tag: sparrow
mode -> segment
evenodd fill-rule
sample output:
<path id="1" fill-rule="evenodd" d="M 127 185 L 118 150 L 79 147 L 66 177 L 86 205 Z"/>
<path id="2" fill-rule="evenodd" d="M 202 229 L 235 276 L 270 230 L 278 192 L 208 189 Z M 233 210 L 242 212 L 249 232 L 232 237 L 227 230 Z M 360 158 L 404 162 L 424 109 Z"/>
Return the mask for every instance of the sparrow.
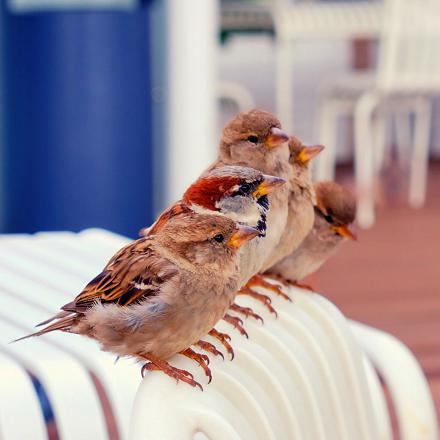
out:
<path id="1" fill-rule="evenodd" d="M 56 330 L 83 335 L 99 341 L 102 350 L 114 353 L 119 357 L 130 356 L 146 362 L 141 371 L 159 370 L 176 379 L 202 388 L 189 372 L 171 366 L 167 360 L 178 352 L 202 364 L 207 361 L 188 347 L 200 340 L 223 317 L 233 301 L 238 285 L 238 249 L 245 243 L 259 234 L 257 229 L 237 224 L 224 216 L 205 215 L 188 212 L 171 218 L 154 234 L 137 239 L 121 249 L 114 255 L 99 275 L 95 277 L 73 301 L 63 306 L 60 313 L 39 325 L 47 325 L 43 329 L 23 338 L 42 335 Z"/>
<path id="2" fill-rule="evenodd" d="M 223 215 L 241 224 L 258 229 L 259 235 L 253 240 L 242 246 L 239 252 L 240 264 L 239 285 L 243 284 L 254 272 L 253 266 L 259 265 L 261 257 L 257 252 L 261 241 L 266 239 L 266 218 L 269 208 L 268 195 L 286 182 L 281 178 L 267 175 L 253 168 L 237 166 L 222 166 L 211 170 L 201 177 L 188 188 L 183 195 L 182 199 L 163 212 L 152 226 L 141 230 L 140 234 L 145 236 L 156 233 L 172 217 L 190 212 L 208 215 Z M 208 334 L 219 340 L 225 347 L 232 359 L 235 355 L 229 342 L 230 338 L 227 334 L 218 332 L 214 327 Z M 231 309 L 238 313 L 262 321 L 264 320 L 249 308 L 233 303 Z M 240 319 L 228 313 L 223 318 L 242 334 L 247 335 Z M 196 345 L 209 352 L 219 356 L 218 351 L 204 341 L 199 341 Z M 242 260 L 247 265 L 242 264 Z"/>
<path id="3" fill-rule="evenodd" d="M 354 195 L 344 187 L 334 182 L 317 182 L 314 187 L 316 195 L 315 217 L 313 227 L 301 245 L 290 255 L 271 268 L 271 278 L 288 280 L 289 284 L 310 288 L 297 282 L 319 269 L 335 252 L 346 239 L 357 240 L 355 235 L 348 226 L 355 221 L 356 203 Z"/>
<path id="4" fill-rule="evenodd" d="M 305 146 L 300 140 L 295 137 L 291 136 L 288 143 L 290 153 L 289 162 L 292 168 L 292 175 L 290 183 L 290 192 L 288 202 L 288 219 L 282 236 L 279 244 L 271 255 L 271 260 L 267 267 L 261 268 L 266 274 L 270 274 L 272 266 L 284 257 L 289 255 L 296 249 L 309 233 L 312 228 L 314 220 L 314 213 L 315 195 L 311 178 L 311 171 L 310 166 L 311 160 L 319 154 L 325 148 L 321 145 L 311 146 Z"/>
<path id="5" fill-rule="evenodd" d="M 204 214 L 214 214 L 223 215 L 241 224 L 257 228 L 260 232 L 259 237 L 266 237 L 266 218 L 269 207 L 268 194 L 286 182 L 281 178 L 268 175 L 252 168 L 239 166 L 223 166 L 212 170 L 201 177 L 184 192 L 182 199 L 174 204 L 162 213 L 151 227 L 141 229 L 140 235 L 145 236 L 158 230 L 167 219 L 182 212 L 194 212 Z"/>
<path id="6" fill-rule="evenodd" d="M 243 287 L 237 294 L 249 295 L 262 302 L 271 312 L 276 313 L 270 305 L 270 299 L 266 296 L 260 294 L 251 289 L 255 286 L 262 286 L 282 296 L 286 296 L 278 287 L 266 282 L 261 276 L 255 275 L 264 267 L 269 267 L 270 255 L 279 244 L 288 218 L 288 200 L 292 175 L 292 167 L 289 163 L 290 152 L 287 143 L 289 136 L 281 130 L 280 121 L 270 113 L 259 109 L 254 109 L 239 114 L 224 127 L 221 138 L 218 159 L 208 168 L 208 172 L 225 165 L 235 165 L 251 167 L 268 174 L 278 176 L 286 180 L 286 184 L 268 197 L 270 207 L 266 220 L 267 230 L 265 239 L 254 244 L 254 252 L 242 256 L 241 263 Z"/>

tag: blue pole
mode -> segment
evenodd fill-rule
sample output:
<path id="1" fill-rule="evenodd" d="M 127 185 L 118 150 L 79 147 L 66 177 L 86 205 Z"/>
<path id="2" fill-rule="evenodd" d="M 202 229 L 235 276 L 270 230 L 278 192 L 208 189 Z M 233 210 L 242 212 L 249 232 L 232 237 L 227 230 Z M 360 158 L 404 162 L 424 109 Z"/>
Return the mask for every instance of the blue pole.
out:
<path id="1" fill-rule="evenodd" d="M 153 190 L 153 160 L 151 139 L 150 63 L 148 17 L 148 8 L 144 5 L 133 11 L 78 11 L 36 12 L 20 14 L 10 13 L 3 2 L 2 50 L 3 118 L 3 135 L 4 229 L 8 232 L 28 232 L 65 229 L 77 231 L 87 227 L 103 227 L 125 235 L 135 236 L 139 228 L 152 222 Z"/>

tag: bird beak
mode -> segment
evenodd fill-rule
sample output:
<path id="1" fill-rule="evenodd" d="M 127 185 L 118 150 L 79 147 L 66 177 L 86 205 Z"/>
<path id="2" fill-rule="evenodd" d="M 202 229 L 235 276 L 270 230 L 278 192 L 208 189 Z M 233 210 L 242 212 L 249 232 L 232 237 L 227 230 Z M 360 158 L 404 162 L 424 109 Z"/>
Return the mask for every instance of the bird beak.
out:
<path id="1" fill-rule="evenodd" d="M 288 141 L 289 137 L 285 132 L 278 128 L 274 127 L 270 130 L 270 134 L 265 138 L 264 145 L 269 149 L 274 148 L 281 145 L 287 141 Z"/>
<path id="2" fill-rule="evenodd" d="M 257 199 L 272 192 L 275 189 L 285 184 L 286 182 L 285 180 L 279 177 L 264 175 L 264 179 L 262 183 L 261 182 L 253 193 L 253 197 Z"/>
<path id="3" fill-rule="evenodd" d="M 317 145 L 315 146 L 305 147 L 300 151 L 296 157 L 296 161 L 304 165 L 305 165 L 322 151 L 325 147 L 321 145 Z"/>
<path id="4" fill-rule="evenodd" d="M 258 230 L 249 226 L 239 225 L 235 233 L 231 237 L 227 244 L 229 247 L 238 248 L 244 244 L 261 233 Z"/>
<path id="5" fill-rule="evenodd" d="M 332 226 L 331 229 L 341 236 L 355 241 L 357 240 L 357 236 L 350 230 L 348 226 L 344 225 L 345 226 Z"/>

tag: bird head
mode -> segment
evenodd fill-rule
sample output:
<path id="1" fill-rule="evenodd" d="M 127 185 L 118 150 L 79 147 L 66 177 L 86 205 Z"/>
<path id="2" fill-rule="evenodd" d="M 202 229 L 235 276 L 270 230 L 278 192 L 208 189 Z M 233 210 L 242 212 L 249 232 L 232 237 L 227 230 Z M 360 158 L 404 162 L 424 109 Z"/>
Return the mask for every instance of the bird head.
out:
<path id="1" fill-rule="evenodd" d="M 315 184 L 316 202 L 315 211 L 318 221 L 325 222 L 327 228 L 334 234 L 342 238 L 347 238 L 352 240 L 356 240 L 356 236 L 349 228 L 350 224 L 354 222 L 356 210 L 356 203 L 354 195 L 344 187 L 334 182 L 319 182 Z"/>
<path id="2" fill-rule="evenodd" d="M 289 160 L 292 165 L 301 167 L 306 168 L 309 166 L 311 160 L 317 156 L 325 147 L 321 145 L 309 146 L 304 145 L 297 137 L 291 136 L 288 143 L 290 155 L 290 159 Z"/>
<path id="3" fill-rule="evenodd" d="M 224 166 L 212 170 L 192 184 L 183 195 L 182 202 L 196 212 L 203 213 L 211 213 L 216 212 L 242 224 L 260 228 L 263 236 L 265 231 L 265 216 L 269 207 L 268 194 L 285 183 L 284 179 L 264 174 L 252 168 L 237 166 Z"/>
<path id="4" fill-rule="evenodd" d="M 266 169 L 265 166 L 270 157 L 279 156 L 281 160 L 285 154 L 286 158 L 288 154 L 287 148 L 281 148 L 288 141 L 288 135 L 282 131 L 280 121 L 273 115 L 265 111 L 258 109 L 254 109 L 247 112 L 240 113 L 229 122 L 223 129 L 220 145 L 220 158 L 227 163 L 239 163 L 248 165 L 260 169 Z"/>
<path id="5" fill-rule="evenodd" d="M 240 247 L 260 233 L 257 229 L 247 226 L 238 224 L 225 216 L 215 215 L 205 215 L 192 212 L 180 215 L 169 219 L 155 236 L 157 240 L 178 258 L 183 259 L 193 265 L 201 265 L 216 270 L 223 270 L 227 267 L 232 270 L 235 255 Z"/>

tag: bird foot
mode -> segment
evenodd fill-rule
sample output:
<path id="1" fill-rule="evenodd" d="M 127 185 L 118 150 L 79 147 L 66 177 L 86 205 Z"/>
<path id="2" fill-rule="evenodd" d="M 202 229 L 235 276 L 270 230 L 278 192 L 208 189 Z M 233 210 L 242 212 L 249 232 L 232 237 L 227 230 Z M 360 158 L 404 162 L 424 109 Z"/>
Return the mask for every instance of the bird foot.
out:
<path id="1" fill-rule="evenodd" d="M 265 273 L 264 275 L 265 277 L 273 280 L 279 283 L 285 287 L 290 287 L 291 285 L 291 281 L 285 278 L 278 274 L 270 273 Z"/>
<path id="2" fill-rule="evenodd" d="M 282 290 L 279 286 L 271 283 L 265 280 L 266 275 L 263 276 L 258 274 L 255 275 L 247 282 L 246 287 L 251 288 L 255 286 L 261 287 L 268 290 L 285 299 L 291 302 L 291 298 L 285 293 Z M 271 278 L 279 282 L 285 286 L 288 286 L 283 278 L 275 274 L 276 278 L 269 275 L 267 278 Z M 283 279 L 277 279 L 278 277 Z"/>
<path id="3" fill-rule="evenodd" d="M 290 280 L 286 280 L 291 284 L 289 285 L 294 286 L 303 289 L 311 291 L 315 290 L 313 288 L 313 287 L 307 284 L 301 283 L 297 281 Z"/>
<path id="4" fill-rule="evenodd" d="M 200 354 L 196 352 L 190 348 L 186 348 L 188 349 L 183 350 L 179 353 L 197 362 L 199 365 L 204 371 L 209 380 L 208 381 L 209 384 L 212 380 L 212 374 L 210 368 L 208 367 L 209 363 L 209 359 L 207 355 Z"/>
<path id="5" fill-rule="evenodd" d="M 235 356 L 235 355 L 234 351 L 232 347 L 229 343 L 230 340 L 231 342 L 231 337 L 227 334 L 226 333 L 222 333 L 213 328 L 208 334 L 222 343 L 223 347 L 224 346 L 231 357 L 231 360 L 233 360 Z"/>
<path id="6" fill-rule="evenodd" d="M 251 317 L 257 320 L 260 320 L 263 325 L 264 321 L 262 317 L 254 312 L 251 308 L 247 307 L 243 307 L 235 303 L 230 306 L 230 309 L 238 313 L 239 313 L 243 314 L 246 318 Z"/>
<path id="7" fill-rule="evenodd" d="M 223 317 L 224 320 L 230 324 L 236 329 L 244 336 L 246 336 L 246 338 L 250 338 L 249 337 L 246 331 L 243 326 L 243 322 L 240 318 L 227 314 Z"/>
<path id="8" fill-rule="evenodd" d="M 195 344 L 203 350 L 208 352 L 214 355 L 215 356 L 221 356 L 224 361 L 224 357 L 223 353 L 218 350 L 217 349 L 214 345 L 208 342 L 200 340 Z"/>
<path id="9" fill-rule="evenodd" d="M 169 363 L 158 358 L 150 354 L 138 354 L 139 357 L 148 361 L 150 361 L 143 365 L 141 372 L 143 378 L 146 371 L 161 371 L 170 377 L 176 379 L 177 382 L 181 381 L 186 383 L 193 387 L 199 387 L 203 392 L 203 387 L 199 383 L 193 379 L 193 375 L 187 371 L 179 369 L 170 365 Z"/>
<path id="10" fill-rule="evenodd" d="M 271 306 L 271 302 L 272 302 L 269 296 L 262 294 L 256 292 L 250 288 L 246 286 L 243 286 L 237 293 L 237 295 L 246 295 L 250 296 L 260 302 L 273 314 L 277 317 L 278 315 L 275 309 Z"/>
<path id="11" fill-rule="evenodd" d="M 292 287 L 292 286 L 312 291 L 315 290 L 310 285 L 304 284 L 294 280 L 287 279 L 277 274 L 265 274 L 264 276 L 278 282 L 284 286 L 287 287 Z"/>

